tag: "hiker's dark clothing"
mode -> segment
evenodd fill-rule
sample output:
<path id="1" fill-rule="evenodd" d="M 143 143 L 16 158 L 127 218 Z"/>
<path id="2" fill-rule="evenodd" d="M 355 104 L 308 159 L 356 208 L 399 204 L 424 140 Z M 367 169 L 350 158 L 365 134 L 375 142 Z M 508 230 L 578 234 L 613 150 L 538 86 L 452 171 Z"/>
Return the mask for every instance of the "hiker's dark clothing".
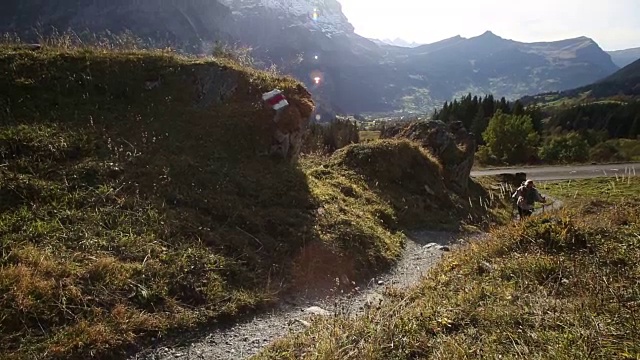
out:
<path id="1" fill-rule="evenodd" d="M 512 196 L 516 201 L 520 218 L 524 218 L 529 216 L 533 214 L 534 206 L 535 202 L 544 202 L 545 200 L 534 186 L 530 188 L 524 185 L 519 187 L 516 191 Z"/>

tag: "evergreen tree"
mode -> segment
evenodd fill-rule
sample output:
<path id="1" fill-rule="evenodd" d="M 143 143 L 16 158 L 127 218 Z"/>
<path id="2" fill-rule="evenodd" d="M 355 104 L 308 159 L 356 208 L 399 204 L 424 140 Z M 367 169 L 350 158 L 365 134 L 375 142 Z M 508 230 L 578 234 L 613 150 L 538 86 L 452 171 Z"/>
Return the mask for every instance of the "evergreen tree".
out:
<path id="1" fill-rule="evenodd" d="M 506 114 L 510 114 L 511 110 L 510 107 L 507 102 L 505 97 L 502 97 L 497 107 L 497 109 Z"/>
<path id="2" fill-rule="evenodd" d="M 478 111 L 473 119 L 470 131 L 474 134 L 477 144 L 483 145 L 485 143 L 482 134 L 486 129 L 488 125 L 488 119 L 485 115 L 483 107 L 479 107 Z"/>
<path id="3" fill-rule="evenodd" d="M 525 109 L 522 103 L 518 100 L 514 103 L 514 104 L 512 112 L 513 115 L 520 116 L 525 114 Z"/>
<path id="4" fill-rule="evenodd" d="M 487 95 L 483 101 L 483 109 L 485 116 L 489 117 L 493 116 L 496 110 L 496 102 L 493 96 L 494 95 Z"/>

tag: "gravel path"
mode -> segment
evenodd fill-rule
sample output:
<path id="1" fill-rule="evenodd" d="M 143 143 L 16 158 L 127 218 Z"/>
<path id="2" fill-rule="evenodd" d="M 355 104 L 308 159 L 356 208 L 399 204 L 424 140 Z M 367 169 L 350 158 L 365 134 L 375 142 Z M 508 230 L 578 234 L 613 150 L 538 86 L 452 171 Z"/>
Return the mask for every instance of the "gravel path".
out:
<path id="1" fill-rule="evenodd" d="M 361 312 L 368 306 L 375 306 L 384 300 L 383 293 L 386 286 L 406 288 L 416 284 L 425 273 L 450 249 L 463 243 L 455 233 L 427 231 L 418 231 L 409 233 L 403 255 L 393 270 L 369 281 L 368 283 L 353 285 L 348 293 L 326 294 L 322 297 L 301 295 L 296 298 L 285 299 L 277 308 L 268 313 L 262 313 L 253 318 L 225 329 L 218 329 L 195 340 L 189 345 L 182 347 L 156 347 L 145 351 L 131 358 L 145 360 L 194 359 L 230 360 L 245 359 L 255 354 L 271 342 L 289 333 L 302 330 L 307 326 L 312 315 L 327 315 L 337 311 L 355 315 Z"/>

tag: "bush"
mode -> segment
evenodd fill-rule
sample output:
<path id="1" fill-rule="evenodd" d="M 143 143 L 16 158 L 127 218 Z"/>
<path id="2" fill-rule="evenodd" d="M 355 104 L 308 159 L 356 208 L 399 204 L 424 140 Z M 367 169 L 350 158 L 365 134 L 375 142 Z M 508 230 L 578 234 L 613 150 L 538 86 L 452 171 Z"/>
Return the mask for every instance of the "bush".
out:
<path id="1" fill-rule="evenodd" d="M 598 144 L 589 151 L 589 157 L 591 161 L 598 162 L 627 161 L 628 159 L 612 141 L 602 143 Z"/>
<path id="2" fill-rule="evenodd" d="M 562 163 L 583 162 L 589 159 L 589 144 L 580 134 L 573 132 L 564 135 L 551 137 L 546 139 L 544 145 L 540 148 L 539 155 L 544 162 L 551 163 Z"/>
<path id="3" fill-rule="evenodd" d="M 531 117 L 525 116 L 508 115 L 498 111 L 490 121 L 488 127 L 482 135 L 492 155 L 496 157 L 501 162 L 511 164 L 523 163 L 532 158 L 535 153 L 535 147 L 539 140 L 539 136 L 534 129 Z"/>
<path id="4" fill-rule="evenodd" d="M 487 146 L 481 145 L 478 149 L 475 156 L 477 162 L 483 165 L 494 165 L 498 163 L 498 159 L 492 154 L 490 149 Z"/>

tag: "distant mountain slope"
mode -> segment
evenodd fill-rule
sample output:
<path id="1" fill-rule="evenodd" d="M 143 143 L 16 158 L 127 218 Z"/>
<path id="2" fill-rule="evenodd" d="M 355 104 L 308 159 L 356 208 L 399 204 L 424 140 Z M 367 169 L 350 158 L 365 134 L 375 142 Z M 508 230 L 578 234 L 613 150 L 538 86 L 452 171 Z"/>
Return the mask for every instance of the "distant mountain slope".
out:
<path id="1" fill-rule="evenodd" d="M 603 100 L 614 97 L 623 97 L 633 99 L 640 97 L 640 58 L 634 62 L 630 64 L 611 75 L 589 85 L 559 92 L 542 93 L 534 96 L 526 96 L 520 99 L 525 104 L 537 103 L 549 106 L 562 105 L 560 106 L 583 104 Z"/>
<path id="2" fill-rule="evenodd" d="M 636 47 L 638 48 L 633 48 L 629 49 L 613 51 L 608 51 L 608 53 L 611 57 L 613 62 L 618 66 L 622 68 L 626 66 L 639 59 L 640 59 L 640 47 Z"/>
<path id="3" fill-rule="evenodd" d="M 615 73 L 604 79 L 598 82 L 597 84 L 608 83 L 627 83 L 630 81 L 637 81 L 638 83 L 634 85 L 640 84 L 640 58 L 632 63 L 621 69 Z"/>
<path id="4" fill-rule="evenodd" d="M 602 97 L 619 95 L 636 96 L 640 96 L 640 58 L 634 62 L 608 77 L 582 89 L 584 90 L 591 91 L 592 96 L 597 97 Z"/>
<path id="5" fill-rule="evenodd" d="M 398 68 L 397 72 L 406 76 L 394 78 L 388 86 L 391 90 L 401 91 L 401 95 L 394 105 L 400 108 L 418 110 L 416 103 L 425 107 L 439 105 L 439 101 L 448 100 L 471 93 L 479 94 L 490 93 L 498 97 L 514 99 L 530 94 L 568 89 L 590 84 L 615 72 L 618 68 L 607 54 L 591 39 L 583 37 L 554 42 L 536 43 L 524 43 L 502 38 L 489 31 L 479 36 L 471 38 L 456 37 L 410 49 L 389 48 L 384 60 Z"/>

